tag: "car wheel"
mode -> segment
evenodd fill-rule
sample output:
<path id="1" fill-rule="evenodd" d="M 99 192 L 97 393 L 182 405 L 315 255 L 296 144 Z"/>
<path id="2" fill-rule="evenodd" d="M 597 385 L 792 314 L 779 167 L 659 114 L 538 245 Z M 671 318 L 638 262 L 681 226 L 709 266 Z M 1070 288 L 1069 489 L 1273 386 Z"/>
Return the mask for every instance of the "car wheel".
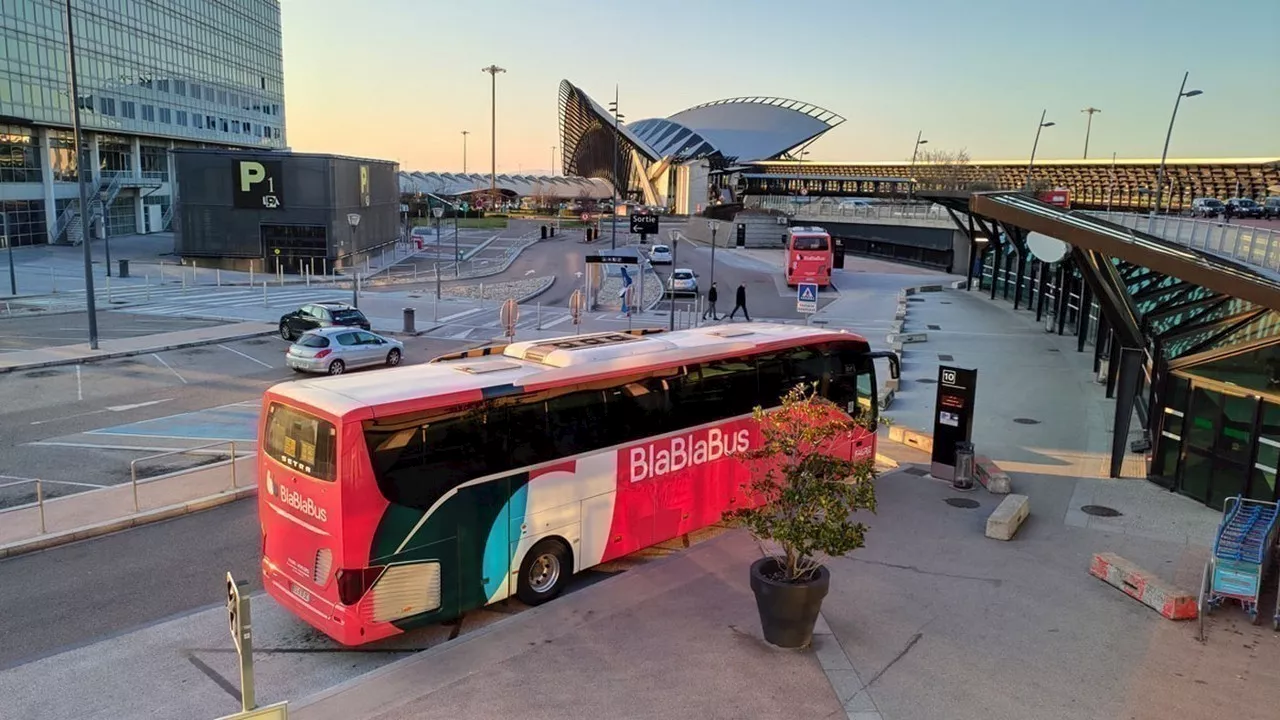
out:
<path id="1" fill-rule="evenodd" d="M 393 367 L 398 365 L 401 362 L 402 356 L 400 349 L 391 349 L 386 356 L 386 365 Z"/>
<path id="2" fill-rule="evenodd" d="M 294 334 L 287 324 L 282 322 L 279 327 L 279 333 L 281 338 L 287 341 L 292 341 L 294 338 Z"/>
<path id="3" fill-rule="evenodd" d="M 518 577 L 517 588 L 517 596 L 523 602 L 529 605 L 540 605 L 557 597 L 563 590 L 572 572 L 572 560 L 570 552 L 564 542 L 556 538 L 548 538 L 535 544 L 526 555 L 522 562 Z"/>
<path id="4" fill-rule="evenodd" d="M 328 375 L 340 375 L 344 373 L 345 369 L 345 363 L 341 360 L 335 360 L 328 366 Z"/>

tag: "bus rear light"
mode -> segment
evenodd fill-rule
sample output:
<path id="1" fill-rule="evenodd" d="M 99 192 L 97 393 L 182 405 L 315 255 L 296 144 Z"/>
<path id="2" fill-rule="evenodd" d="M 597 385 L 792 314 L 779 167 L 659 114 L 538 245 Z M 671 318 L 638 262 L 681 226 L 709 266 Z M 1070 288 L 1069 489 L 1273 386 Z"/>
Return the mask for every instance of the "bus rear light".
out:
<path id="1" fill-rule="evenodd" d="M 355 605 L 373 585 L 384 570 L 384 566 L 373 566 L 368 568 L 346 569 L 339 570 L 335 576 L 340 604 L 350 606 Z"/>
<path id="2" fill-rule="evenodd" d="M 321 359 L 326 357 L 332 353 L 332 349 L 323 349 L 318 352 L 315 356 L 316 359 Z"/>

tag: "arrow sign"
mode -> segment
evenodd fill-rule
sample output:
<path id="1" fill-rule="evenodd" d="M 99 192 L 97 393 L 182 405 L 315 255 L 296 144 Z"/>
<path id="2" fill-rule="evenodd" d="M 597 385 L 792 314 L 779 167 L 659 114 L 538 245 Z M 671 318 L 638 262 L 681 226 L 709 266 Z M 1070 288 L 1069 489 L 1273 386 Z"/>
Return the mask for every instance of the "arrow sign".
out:
<path id="1" fill-rule="evenodd" d="M 535 269 L 531 269 L 525 272 L 526 276 L 534 274 L 536 271 Z"/>
<path id="2" fill-rule="evenodd" d="M 584 274 L 580 271 L 574 273 L 577 278 L 581 278 L 583 275 Z"/>

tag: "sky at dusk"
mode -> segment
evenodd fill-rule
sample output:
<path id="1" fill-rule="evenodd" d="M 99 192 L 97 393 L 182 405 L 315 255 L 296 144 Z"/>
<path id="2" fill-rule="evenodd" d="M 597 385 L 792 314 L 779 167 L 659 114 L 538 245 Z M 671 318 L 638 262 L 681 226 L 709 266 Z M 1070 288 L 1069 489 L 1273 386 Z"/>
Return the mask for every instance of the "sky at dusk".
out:
<path id="1" fill-rule="evenodd" d="M 908 160 L 918 130 L 934 149 L 966 149 L 973 159 L 1026 161 L 1042 108 L 1056 125 L 1042 132 L 1037 159 L 1081 158 L 1085 139 L 1086 107 L 1097 107 L 1088 149 L 1091 158 L 1159 158 L 1183 72 L 1192 73 L 1187 87 L 1205 94 L 1182 101 L 1168 154 L 1173 158 L 1280 157 L 1280 1 L 1226 0 L 1209 5 L 1183 0 L 960 1 L 768 0 L 490 0 L 484 3 L 429 0 L 282 0 L 288 141 L 293 149 L 393 159 L 409 170 L 461 171 L 463 130 L 468 130 L 467 170 L 489 170 L 491 78 L 480 69 L 494 63 L 508 70 L 497 78 L 497 171 L 547 173 L 558 138 L 558 85 L 566 78 L 605 105 L 617 84 L 626 121 L 665 116 L 704 102 L 738 96 L 779 96 L 805 101 L 843 115 L 847 121 L 811 146 L 810 161 Z"/>

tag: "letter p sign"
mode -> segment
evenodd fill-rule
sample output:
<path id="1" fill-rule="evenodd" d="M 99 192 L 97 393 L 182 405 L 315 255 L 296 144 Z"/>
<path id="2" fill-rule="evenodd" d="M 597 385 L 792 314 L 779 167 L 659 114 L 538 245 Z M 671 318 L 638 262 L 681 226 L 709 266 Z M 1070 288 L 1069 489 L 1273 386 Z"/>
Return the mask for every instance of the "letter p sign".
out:
<path id="1" fill-rule="evenodd" d="M 263 181 L 266 177 L 266 169 L 262 163 L 253 161 L 241 161 L 239 164 L 239 179 L 240 193 L 250 193 L 252 186 Z"/>

